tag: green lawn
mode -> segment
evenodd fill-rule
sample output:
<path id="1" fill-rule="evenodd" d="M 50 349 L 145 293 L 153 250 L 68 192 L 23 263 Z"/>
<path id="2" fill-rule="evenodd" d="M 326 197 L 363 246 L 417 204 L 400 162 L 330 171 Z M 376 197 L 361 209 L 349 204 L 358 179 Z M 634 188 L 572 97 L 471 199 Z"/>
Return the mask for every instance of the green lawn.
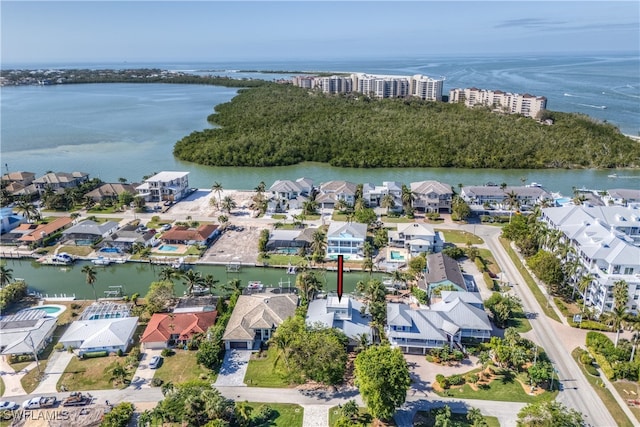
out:
<path id="1" fill-rule="evenodd" d="M 110 378 L 110 374 L 105 372 L 106 369 L 116 362 L 123 364 L 125 357 L 107 356 L 82 360 L 76 357 L 72 358 L 57 384 L 58 390 L 62 384 L 69 391 L 97 390 L 104 389 L 113 389 L 115 388 Z M 126 387 L 133 376 L 134 370 L 129 370 L 127 379 L 125 384 L 120 385 L 120 389 Z"/>
<path id="2" fill-rule="evenodd" d="M 175 350 L 175 354 L 163 358 L 163 362 L 159 368 L 155 371 L 154 378 L 160 379 L 165 383 L 181 383 L 192 380 L 205 379 L 215 382 L 218 374 L 206 368 L 197 363 L 195 352 L 186 350 Z"/>
<path id="3" fill-rule="evenodd" d="M 251 357 L 248 366 L 244 381 L 248 386 L 259 387 L 264 387 L 285 388 L 291 385 L 286 379 L 286 370 L 284 361 L 280 357 L 274 367 L 274 360 L 276 360 L 278 355 L 275 347 L 270 347 L 266 352 L 262 352 L 264 357 L 258 358 L 255 352 Z"/>
<path id="4" fill-rule="evenodd" d="M 257 410 L 261 406 L 266 405 L 276 412 L 276 417 L 271 420 L 268 424 L 262 424 L 258 427 L 276 426 L 277 427 L 301 427 L 303 420 L 303 409 L 299 404 L 271 403 L 248 402 L 253 411 Z"/>
<path id="5" fill-rule="evenodd" d="M 58 248 L 58 252 L 65 252 L 71 255 L 84 257 L 89 255 L 93 251 L 93 247 L 87 246 L 63 245 Z"/>
<path id="6" fill-rule="evenodd" d="M 2 378 L 0 378 L 0 396 L 4 395 L 5 389 L 5 385 L 3 381 L 2 382 Z"/>
<path id="7" fill-rule="evenodd" d="M 510 241 L 504 238 L 500 238 L 501 243 L 509 255 L 513 263 L 524 278 L 526 283 L 534 295 L 545 315 L 550 318 L 559 322 L 562 322 L 553 308 L 549 306 L 549 302 L 521 262 L 519 258 L 510 245 Z"/>
<path id="8" fill-rule="evenodd" d="M 577 348 L 572 351 L 572 356 L 582 371 L 585 377 L 609 411 L 614 420 L 617 422 L 619 427 L 629 427 L 637 425 L 630 421 L 623 410 L 616 401 L 611 391 L 607 388 L 602 386 L 602 381 L 599 377 L 595 377 L 589 374 L 584 368 L 582 364 L 579 360 L 579 348 Z M 634 412 L 637 417 L 638 412 Z"/>
<path id="9" fill-rule="evenodd" d="M 287 215 L 283 214 L 272 214 L 271 217 L 272 219 L 277 220 L 285 220 L 287 217 Z"/>
<path id="10" fill-rule="evenodd" d="M 526 317 L 524 312 L 521 310 L 512 312 L 512 316 L 508 321 L 508 327 L 512 327 L 516 329 L 520 334 L 525 333 L 531 330 L 532 328 L 530 323 Z"/>
<path id="11" fill-rule="evenodd" d="M 286 266 L 290 265 L 295 266 L 302 262 L 306 260 L 304 258 L 297 255 L 281 254 L 268 254 L 268 257 L 259 257 L 257 262 L 267 264 L 270 266 Z"/>
<path id="12" fill-rule="evenodd" d="M 514 377 L 509 377 L 497 375 L 489 384 L 482 388 L 478 388 L 478 391 L 472 389 L 468 383 L 460 387 L 453 387 L 443 392 L 436 392 L 437 395 L 456 398 L 517 402 L 522 402 L 529 403 L 542 401 L 553 400 L 559 391 L 548 391 L 536 396 L 532 396 L 526 393 L 520 382 Z M 477 369 L 472 371 L 478 371 Z"/>
<path id="13" fill-rule="evenodd" d="M 460 230 L 438 229 L 433 229 L 437 232 L 442 232 L 447 243 L 463 244 L 467 244 L 467 242 L 474 244 L 480 244 L 484 243 L 483 239 L 472 233 L 466 231 Z"/>
<path id="14" fill-rule="evenodd" d="M 632 399 L 636 400 L 640 398 L 640 385 L 636 382 L 629 381 L 623 380 L 613 382 L 613 385 L 617 392 L 625 401 L 628 399 Z M 634 415 L 637 421 L 640 422 L 640 408 L 637 406 L 630 406 L 629 408 Z M 632 391 L 637 394 L 633 395 Z"/>
<path id="15" fill-rule="evenodd" d="M 391 223 L 411 223 L 416 222 L 415 218 L 408 218 L 405 216 L 391 217 L 385 216 L 387 215 L 382 215 L 381 220 L 382 222 Z"/>
<path id="16" fill-rule="evenodd" d="M 40 370 L 36 367 L 30 371 L 22 377 L 21 382 L 22 386 L 26 393 L 31 393 L 36 389 L 40 382 L 41 373 L 44 372 L 47 365 L 48 360 L 40 360 L 39 365 Z"/>
<path id="17" fill-rule="evenodd" d="M 482 248 L 478 248 L 478 253 L 485 262 L 487 269 L 492 273 L 497 276 L 501 271 L 501 270 L 494 257 L 490 250 Z"/>

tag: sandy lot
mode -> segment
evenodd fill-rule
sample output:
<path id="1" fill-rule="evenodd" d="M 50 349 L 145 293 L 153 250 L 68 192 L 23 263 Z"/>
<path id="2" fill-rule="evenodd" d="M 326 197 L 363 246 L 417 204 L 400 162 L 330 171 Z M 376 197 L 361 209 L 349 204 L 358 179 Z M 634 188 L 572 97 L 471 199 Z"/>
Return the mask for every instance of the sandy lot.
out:
<path id="1" fill-rule="evenodd" d="M 214 205 L 211 205 L 211 200 L 217 199 L 217 194 L 208 189 L 199 189 L 174 205 L 168 210 L 167 214 L 183 217 L 190 216 L 194 218 L 208 217 L 214 219 L 221 215 L 227 215 L 227 213 L 218 208 Z M 228 190 L 223 190 L 219 195 L 223 199 L 227 196 L 231 196 L 237 204 L 237 208 L 231 212 L 248 212 L 248 208 L 255 193 L 252 191 Z"/>
<path id="2" fill-rule="evenodd" d="M 208 249 L 201 259 L 203 263 L 225 263 L 235 262 L 243 264 L 255 264 L 258 256 L 258 240 L 262 229 L 267 227 L 245 226 L 241 226 L 235 229 L 233 228 L 225 230 L 215 243 Z"/>

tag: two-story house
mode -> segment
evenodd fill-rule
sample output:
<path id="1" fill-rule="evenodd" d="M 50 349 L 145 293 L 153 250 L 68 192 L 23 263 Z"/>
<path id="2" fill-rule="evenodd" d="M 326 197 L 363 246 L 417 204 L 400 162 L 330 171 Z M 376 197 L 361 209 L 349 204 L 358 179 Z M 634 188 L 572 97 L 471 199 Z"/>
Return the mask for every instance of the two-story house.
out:
<path id="1" fill-rule="evenodd" d="M 163 171 L 147 179 L 140 185 L 136 187 L 137 193 L 149 202 L 172 201 L 177 201 L 188 195 L 190 190 L 188 178 L 189 172 L 185 172 Z"/>
<path id="2" fill-rule="evenodd" d="M 363 198 L 369 207 L 381 207 L 382 199 L 387 195 L 392 195 L 394 202 L 394 206 L 389 210 L 394 211 L 398 211 L 402 210 L 402 185 L 400 182 L 390 181 L 384 181 L 381 186 L 370 183 L 363 183 Z"/>
<path id="3" fill-rule="evenodd" d="M 414 198 L 413 202 L 413 206 L 416 210 L 428 213 L 451 213 L 452 207 L 453 190 L 450 185 L 436 181 L 430 180 L 428 181 L 413 182 L 409 185 Z"/>
<path id="4" fill-rule="evenodd" d="M 327 257 L 331 259 L 337 259 L 337 255 L 344 255 L 344 259 L 360 259 L 363 255 L 363 248 L 366 237 L 367 225 L 362 223 L 342 222 L 335 221 L 330 224 L 327 233 Z"/>
<path id="5" fill-rule="evenodd" d="M 320 185 L 318 194 L 315 200 L 321 209 L 333 209 L 338 200 L 342 200 L 349 205 L 353 206 L 355 202 L 355 198 L 357 185 L 353 183 L 345 181 L 330 181 Z"/>
<path id="6" fill-rule="evenodd" d="M 440 252 L 443 246 L 443 241 L 430 225 L 421 223 L 399 223 L 396 230 L 390 230 L 388 233 L 388 243 L 390 247 L 405 248 L 412 257 L 424 253 Z"/>
<path id="7" fill-rule="evenodd" d="M 306 323 L 311 326 L 318 324 L 325 327 L 329 327 L 340 329 L 349 339 L 349 345 L 354 346 L 358 344 L 359 339 L 364 333 L 368 338 L 368 342 L 372 342 L 372 333 L 369 324 L 372 321 L 370 315 L 362 312 L 363 304 L 355 299 L 345 296 L 340 299 L 336 295 L 332 294 L 323 299 L 316 299 L 310 302 L 308 308 L 306 318 Z"/>
<path id="8" fill-rule="evenodd" d="M 56 173 L 50 172 L 34 180 L 33 184 L 41 196 L 46 191 L 50 190 L 56 193 L 64 191 L 67 188 L 74 188 L 88 181 L 89 181 L 89 173 L 77 172 L 68 173 L 60 172 Z"/>
<path id="9" fill-rule="evenodd" d="M 311 179 L 302 177 L 295 181 L 287 180 L 276 180 L 268 190 L 270 197 L 269 210 L 277 212 L 301 208 L 303 203 L 309 199 L 313 191 L 313 182 Z"/>

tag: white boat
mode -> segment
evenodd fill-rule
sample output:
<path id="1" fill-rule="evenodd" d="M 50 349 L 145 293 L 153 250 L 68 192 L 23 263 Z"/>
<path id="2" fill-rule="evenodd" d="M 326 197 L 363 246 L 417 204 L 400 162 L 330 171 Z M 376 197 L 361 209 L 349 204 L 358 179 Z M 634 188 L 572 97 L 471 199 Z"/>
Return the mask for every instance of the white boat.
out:
<path id="1" fill-rule="evenodd" d="M 108 258 L 100 257 L 99 258 L 92 260 L 92 263 L 96 265 L 106 266 L 111 264 L 112 260 Z"/>
<path id="2" fill-rule="evenodd" d="M 248 285 L 247 289 L 254 290 L 259 290 L 263 289 L 264 285 L 259 281 L 250 281 Z"/>
<path id="3" fill-rule="evenodd" d="M 172 268 L 177 269 L 181 269 L 185 268 L 184 260 L 185 259 L 181 257 L 173 263 L 171 265 Z"/>
<path id="4" fill-rule="evenodd" d="M 289 265 L 287 269 L 287 274 L 295 275 L 297 272 L 297 268 L 298 267 Z"/>
<path id="5" fill-rule="evenodd" d="M 614 174 L 610 174 L 609 173 L 608 178 L 616 178 L 618 177 L 616 173 L 612 173 Z"/>

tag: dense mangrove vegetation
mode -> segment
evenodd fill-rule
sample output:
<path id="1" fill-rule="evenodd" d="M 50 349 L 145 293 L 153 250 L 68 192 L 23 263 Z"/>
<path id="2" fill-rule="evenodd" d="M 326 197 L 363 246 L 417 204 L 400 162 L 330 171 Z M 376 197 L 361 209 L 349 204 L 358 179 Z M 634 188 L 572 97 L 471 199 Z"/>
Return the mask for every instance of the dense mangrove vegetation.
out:
<path id="1" fill-rule="evenodd" d="M 460 104 L 423 101 L 416 99 L 375 99 L 358 94 L 340 96 L 328 95 L 288 85 L 270 83 L 259 87 L 241 90 L 230 102 L 218 105 L 208 119 L 217 128 L 194 132 L 176 143 L 173 153 L 180 159 L 206 165 L 229 166 L 266 166 L 289 165 L 307 161 L 324 162 L 336 166 L 365 168 L 374 167 L 450 167 L 473 168 L 596 168 L 635 167 L 640 165 L 640 144 L 623 135 L 612 125 L 597 122 L 585 115 L 546 111 L 544 116 L 554 122 L 550 125 L 520 116 L 494 113 L 485 108 L 469 109 Z"/>

